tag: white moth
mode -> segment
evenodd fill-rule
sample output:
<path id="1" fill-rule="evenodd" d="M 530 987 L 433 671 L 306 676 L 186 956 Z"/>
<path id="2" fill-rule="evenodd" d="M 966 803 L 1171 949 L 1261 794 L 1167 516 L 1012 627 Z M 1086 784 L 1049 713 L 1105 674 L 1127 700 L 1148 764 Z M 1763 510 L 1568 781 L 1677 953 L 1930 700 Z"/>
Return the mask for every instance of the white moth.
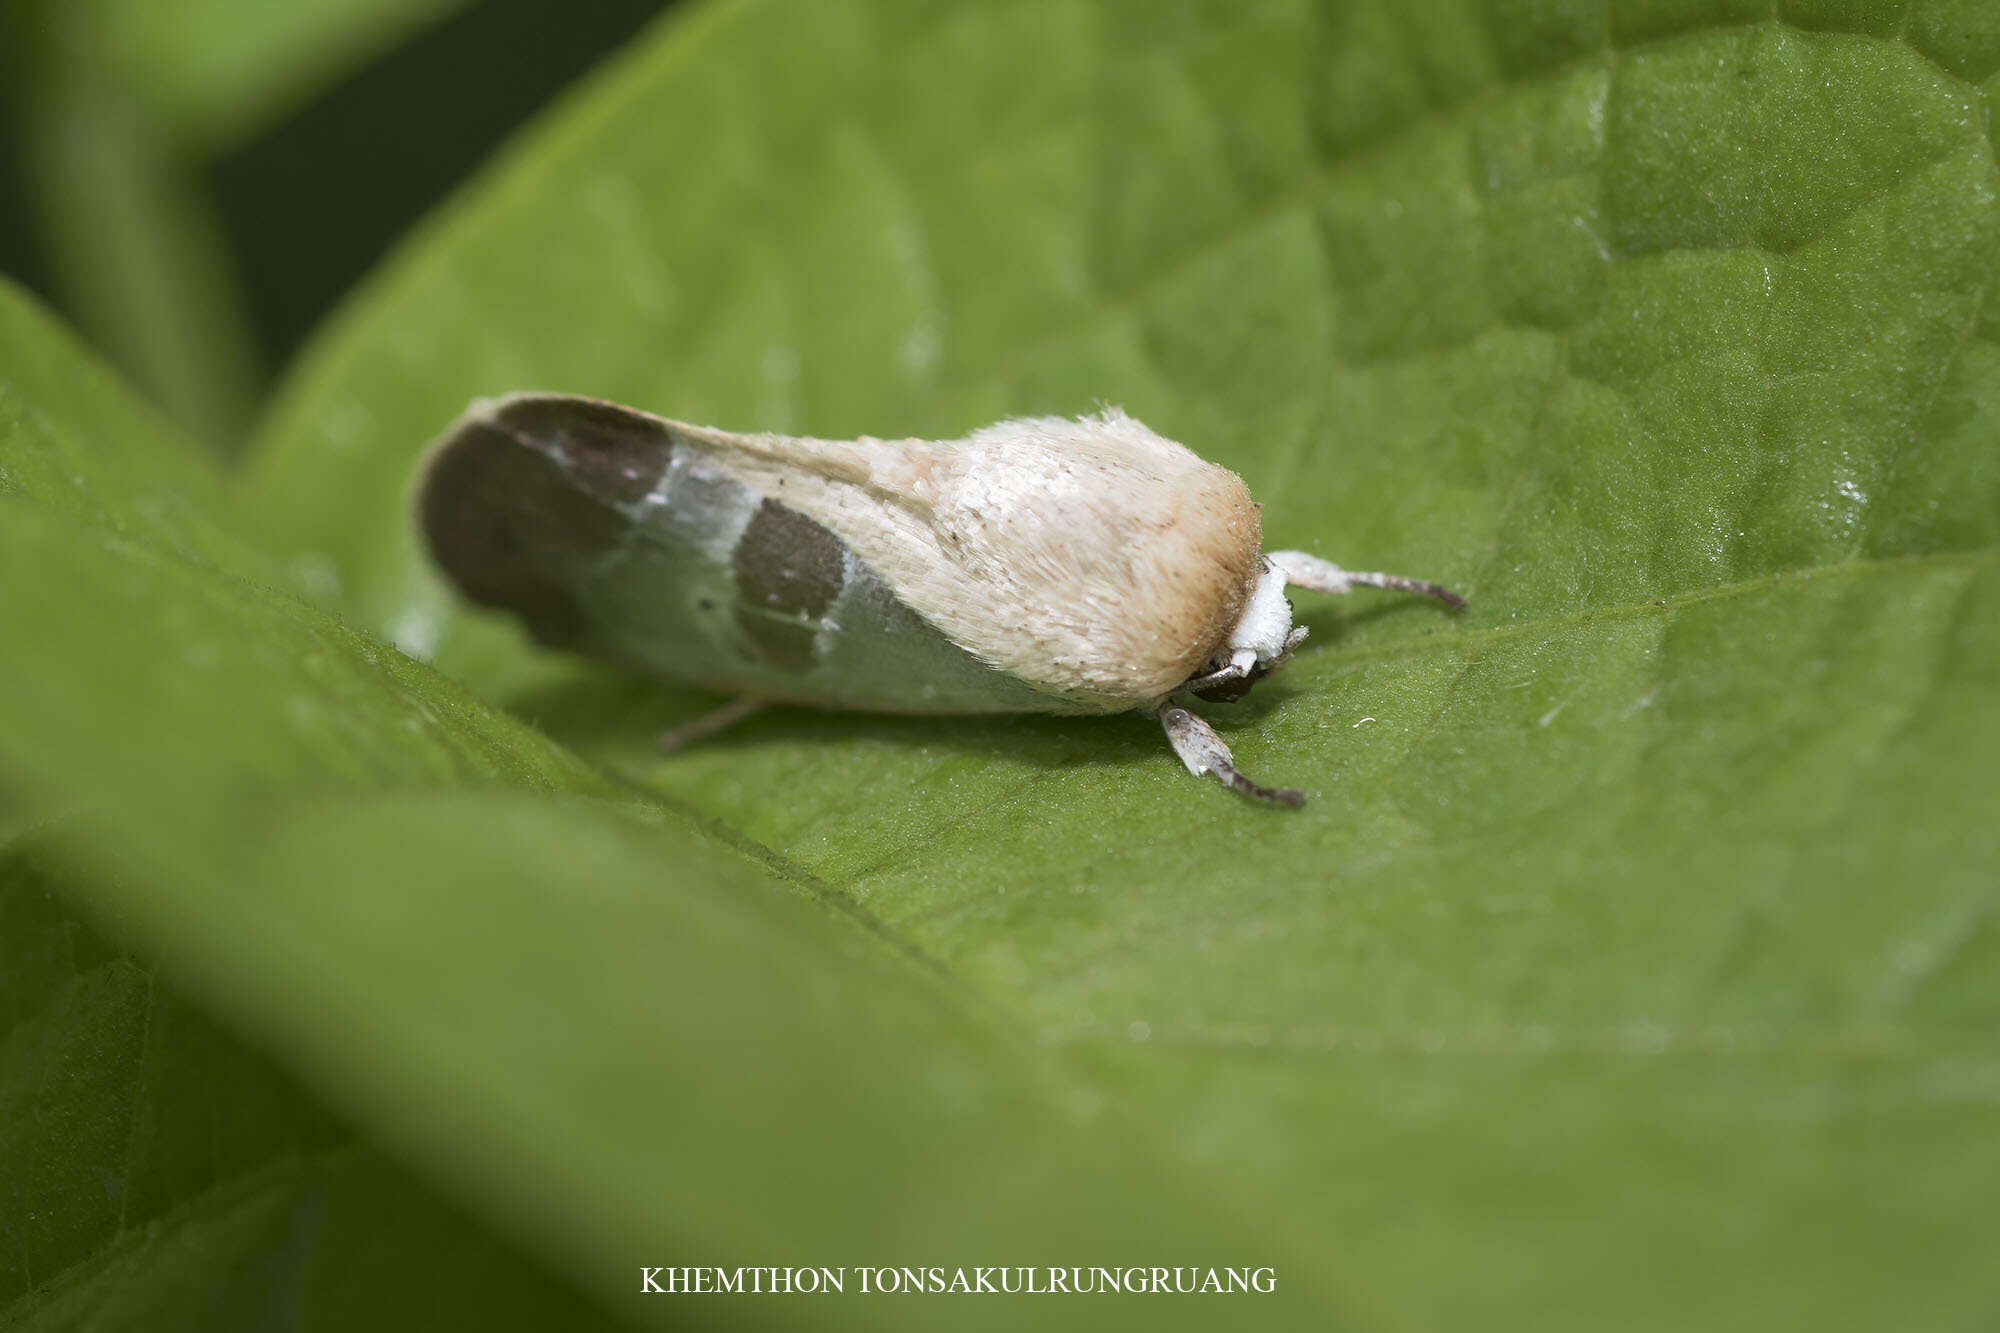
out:
<path id="1" fill-rule="evenodd" d="M 1256 798 L 1300 806 L 1302 792 L 1264 788 L 1241 775 L 1219 735 L 1175 698 L 1232 700 L 1285 662 L 1307 632 L 1292 625 L 1287 585 L 1338 594 L 1359 586 L 1405 589 L 1461 607 L 1458 595 L 1420 579 L 1347 571 L 1301 551 L 1262 552 L 1259 511 L 1240 478 L 1115 409 L 1079 419 L 1006 420 L 959 440 L 834 440 L 713 430 L 578 396 L 524 394 L 475 402 L 430 450 L 420 482 L 419 521 L 434 559 L 470 600 L 514 612 L 538 640 L 738 698 L 669 740 L 712 731 L 768 700 L 901 713 L 1155 713 L 1185 766 Z"/>

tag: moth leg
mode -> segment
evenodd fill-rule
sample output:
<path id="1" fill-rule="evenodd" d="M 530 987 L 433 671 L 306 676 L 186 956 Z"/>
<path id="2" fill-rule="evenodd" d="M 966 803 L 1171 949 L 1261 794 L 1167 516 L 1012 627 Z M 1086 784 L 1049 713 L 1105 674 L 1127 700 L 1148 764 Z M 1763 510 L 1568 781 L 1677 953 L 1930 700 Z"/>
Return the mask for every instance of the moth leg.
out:
<path id="1" fill-rule="evenodd" d="M 1301 551 L 1267 552 L 1266 559 L 1284 572 L 1288 585 L 1331 594 L 1343 594 L 1358 586 L 1386 588 L 1410 592 L 1440 600 L 1456 613 L 1464 608 L 1465 600 L 1462 596 L 1433 582 L 1393 574 L 1344 570 L 1328 561 Z"/>
<path id="2" fill-rule="evenodd" d="M 1304 805 L 1304 793 L 1296 789 L 1272 789 L 1253 782 L 1236 769 L 1228 747 L 1206 721 L 1186 709 L 1166 704 L 1159 711 L 1159 716 L 1170 744 L 1187 769 L 1196 776 L 1211 774 L 1227 786 L 1248 796 L 1267 802 L 1297 808 Z"/>
<path id="3" fill-rule="evenodd" d="M 657 737 L 657 743 L 662 752 L 672 752 L 691 742 L 715 735 L 763 709 L 767 705 L 764 700 L 744 694 L 710 711 L 664 731 Z"/>
<path id="4" fill-rule="evenodd" d="M 1188 679 L 1179 689 L 1195 692 L 1247 678 L 1252 667 L 1232 661 L 1212 671 Z"/>
<path id="5" fill-rule="evenodd" d="M 1204 673 L 1190 678 L 1177 689 L 1176 693 L 1187 692 L 1214 702 L 1233 702 L 1247 692 L 1250 686 L 1274 673 L 1287 663 L 1298 646 L 1309 634 L 1306 626 L 1296 626 L 1288 634 L 1277 656 L 1261 661 L 1255 660 L 1247 654 Z"/>

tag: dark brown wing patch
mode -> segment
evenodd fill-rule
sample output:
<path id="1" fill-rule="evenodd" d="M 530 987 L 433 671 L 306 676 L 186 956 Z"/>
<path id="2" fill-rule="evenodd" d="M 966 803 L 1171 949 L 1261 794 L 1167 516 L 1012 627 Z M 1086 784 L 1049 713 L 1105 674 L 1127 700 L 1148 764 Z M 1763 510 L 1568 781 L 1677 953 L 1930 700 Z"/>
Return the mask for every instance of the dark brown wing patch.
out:
<path id="1" fill-rule="evenodd" d="M 635 503 L 654 490 L 672 458 L 671 438 L 656 420 L 616 405 L 583 398 L 530 396 L 509 400 L 493 418 L 500 428 L 538 451 L 552 455 L 562 463 L 575 487 L 614 503 Z"/>
<path id="2" fill-rule="evenodd" d="M 832 532 L 810 518 L 774 500 L 766 499 L 758 508 L 736 544 L 733 563 L 738 593 L 736 620 L 742 630 L 772 664 L 791 671 L 807 671 L 815 661 L 815 638 L 820 621 L 839 595 L 845 578 L 844 545 Z"/>
<path id="3" fill-rule="evenodd" d="M 587 575 L 589 565 L 620 544 L 634 521 L 617 506 L 644 498 L 659 481 L 673 455 L 669 436 L 645 416 L 585 400 L 524 398 L 508 402 L 495 414 L 470 417 L 438 448 L 425 472 L 418 501 L 420 522 L 436 562 L 471 600 L 517 613 L 540 642 L 569 647 L 582 639 L 586 621 L 571 592 Z"/>

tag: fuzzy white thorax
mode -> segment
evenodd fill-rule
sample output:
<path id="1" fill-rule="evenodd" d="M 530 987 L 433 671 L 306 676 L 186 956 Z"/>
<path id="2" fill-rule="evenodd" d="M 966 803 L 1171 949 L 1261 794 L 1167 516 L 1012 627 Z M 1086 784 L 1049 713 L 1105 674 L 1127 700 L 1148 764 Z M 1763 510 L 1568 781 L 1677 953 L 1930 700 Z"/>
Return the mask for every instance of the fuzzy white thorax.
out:
<path id="1" fill-rule="evenodd" d="M 1231 663 L 1246 670 L 1259 663 L 1267 662 L 1282 656 L 1292 627 L 1291 608 L 1285 595 L 1287 576 L 1283 570 L 1267 564 L 1254 592 L 1230 637 Z"/>

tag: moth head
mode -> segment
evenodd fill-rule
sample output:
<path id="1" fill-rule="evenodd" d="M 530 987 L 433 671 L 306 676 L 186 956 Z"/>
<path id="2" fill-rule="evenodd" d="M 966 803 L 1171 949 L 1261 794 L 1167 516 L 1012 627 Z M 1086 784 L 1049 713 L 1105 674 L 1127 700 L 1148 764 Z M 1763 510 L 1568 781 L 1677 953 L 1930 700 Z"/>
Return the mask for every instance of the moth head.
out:
<path id="1" fill-rule="evenodd" d="M 1285 595 L 1287 579 L 1285 572 L 1266 559 L 1257 585 L 1222 650 L 1183 688 L 1206 701 L 1231 702 L 1241 698 L 1255 684 L 1284 663 L 1307 634 L 1305 627 L 1293 627 L 1291 605 Z"/>

